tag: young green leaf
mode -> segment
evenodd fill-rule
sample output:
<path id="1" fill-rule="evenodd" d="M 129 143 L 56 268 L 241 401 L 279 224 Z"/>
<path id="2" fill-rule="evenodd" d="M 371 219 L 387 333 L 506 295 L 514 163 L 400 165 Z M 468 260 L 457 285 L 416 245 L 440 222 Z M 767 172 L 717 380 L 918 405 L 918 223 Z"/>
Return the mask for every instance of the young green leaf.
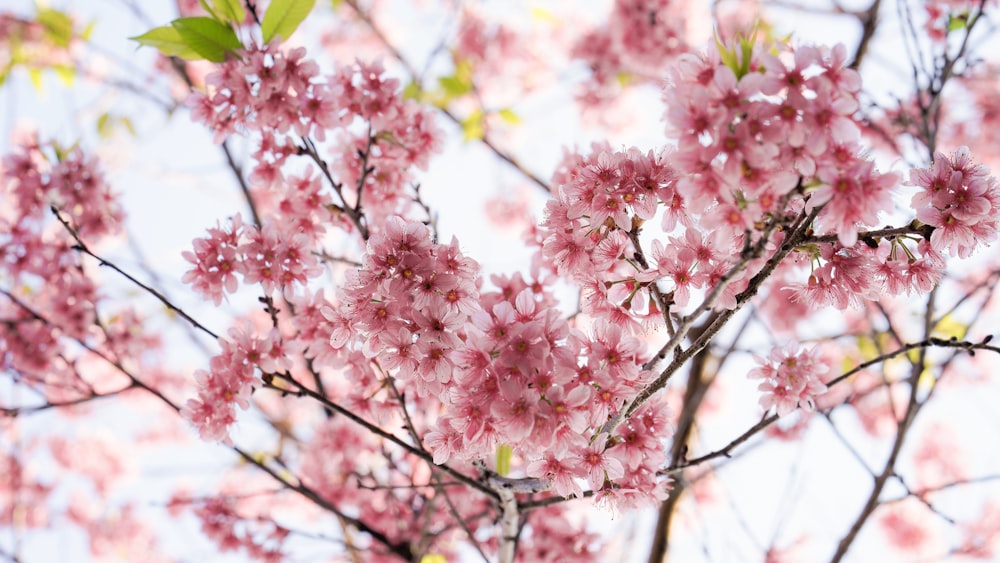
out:
<path id="1" fill-rule="evenodd" d="M 100 137 L 105 138 L 109 137 L 111 133 L 110 126 L 112 119 L 109 113 L 105 112 L 100 115 L 97 120 L 96 125 L 97 130 Z"/>
<path id="2" fill-rule="evenodd" d="M 465 141 L 481 140 L 485 134 L 484 113 L 480 110 L 475 110 L 461 122 L 461 127 L 463 131 Z"/>
<path id="3" fill-rule="evenodd" d="M 265 12 L 261 25 L 263 39 L 266 44 L 272 41 L 276 36 L 280 36 L 284 41 L 289 38 L 309 13 L 315 4 L 315 0 L 273 0 Z"/>
<path id="4" fill-rule="evenodd" d="M 457 75 L 439 77 L 438 82 L 442 89 L 449 99 L 456 98 L 468 93 L 472 90 L 472 84 L 469 82 L 463 81 L 461 77 Z"/>
<path id="5" fill-rule="evenodd" d="M 153 47 L 157 49 L 166 56 L 175 56 L 189 60 L 193 60 L 202 59 L 203 57 L 193 50 L 184 40 L 176 28 L 169 26 L 162 26 L 153 29 L 139 36 L 129 38 L 135 41 L 141 45 Z"/>
<path id="6" fill-rule="evenodd" d="M 496 471 L 498 475 L 505 476 L 510 473 L 513 450 L 511 446 L 507 444 L 498 444 L 496 452 Z"/>
<path id="7" fill-rule="evenodd" d="M 215 12 L 206 0 L 199 0 L 200 5 L 206 13 L 207 13 L 214 19 L 218 21 L 223 22 L 223 18 L 221 18 Z"/>
<path id="8" fill-rule="evenodd" d="M 408 99 L 421 100 L 423 93 L 421 86 L 415 81 L 410 81 L 404 89 L 402 94 L 404 99 Z"/>
<path id="9" fill-rule="evenodd" d="M 94 21 L 90 21 L 80 34 L 80 38 L 85 41 L 89 41 L 90 38 L 96 25 L 96 20 L 92 20 Z"/>
<path id="10" fill-rule="evenodd" d="M 965 29 L 968 25 L 968 14 L 965 13 L 956 16 L 949 13 L 946 30 L 949 32 Z"/>
<path id="11" fill-rule="evenodd" d="M 242 0 L 212 0 L 216 15 L 220 17 L 227 22 L 239 25 L 246 19 L 246 12 L 242 4 Z"/>
<path id="12" fill-rule="evenodd" d="M 42 69 L 35 67 L 29 67 L 28 72 L 29 78 L 32 84 L 36 91 L 40 94 L 44 94 L 43 82 L 42 81 Z"/>
<path id="13" fill-rule="evenodd" d="M 71 65 L 66 65 L 58 64 L 50 67 L 64 84 L 68 86 L 72 85 L 72 84 L 75 79 L 76 73 L 75 68 Z"/>
<path id="14" fill-rule="evenodd" d="M 512 109 L 506 108 L 502 109 L 498 112 L 499 117 L 505 122 L 512 125 L 517 125 L 521 123 L 521 119 Z"/>
<path id="15" fill-rule="evenodd" d="M 73 22 L 68 14 L 53 9 L 45 8 L 38 9 L 38 21 L 43 27 L 46 38 L 58 47 L 68 47 L 73 37 Z"/>
<path id="16" fill-rule="evenodd" d="M 225 62 L 227 55 L 234 55 L 235 51 L 243 47 L 233 29 L 211 18 L 203 17 L 179 18 L 170 24 L 176 29 L 184 43 L 194 51 L 206 59 L 213 62 Z"/>

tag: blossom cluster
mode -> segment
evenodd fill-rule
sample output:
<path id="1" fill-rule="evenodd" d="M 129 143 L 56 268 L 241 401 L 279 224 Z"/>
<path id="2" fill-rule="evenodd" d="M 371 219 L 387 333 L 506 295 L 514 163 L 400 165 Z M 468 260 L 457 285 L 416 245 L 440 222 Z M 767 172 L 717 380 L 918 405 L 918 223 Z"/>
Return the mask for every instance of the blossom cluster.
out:
<path id="1" fill-rule="evenodd" d="M 238 273 L 246 284 L 260 284 L 265 294 L 269 295 L 277 290 L 304 285 L 309 279 L 323 272 L 313 251 L 316 241 L 309 233 L 297 228 L 295 223 L 267 222 L 264 227 L 244 226 L 241 216 L 236 214 L 227 229 L 220 226 L 208 229 L 208 237 L 194 239 L 193 251 L 183 251 L 183 257 L 194 266 L 184 274 L 182 281 L 189 283 L 203 296 L 219 305 L 228 293 L 235 293 L 239 287 Z"/>
<path id="2" fill-rule="evenodd" d="M 930 169 L 917 169 L 911 172 L 910 182 L 921 189 L 912 199 L 911 204 L 919 221 L 934 228 L 929 240 L 934 251 L 964 258 L 969 257 L 978 247 L 995 239 L 1000 229 L 1000 191 L 995 177 L 991 176 L 987 167 L 973 163 L 968 147 L 962 146 L 949 158 L 942 153 L 936 153 Z"/>
<path id="3" fill-rule="evenodd" d="M 194 376 L 198 386 L 198 397 L 189 399 L 182 409 L 182 415 L 197 428 L 202 439 L 232 443 L 228 433 L 236 417 L 235 406 L 248 409 L 251 394 L 260 381 L 259 371 L 265 374 L 287 371 L 291 366 L 290 358 L 293 352 L 274 329 L 264 338 L 258 337 L 248 322 L 242 327 L 233 327 L 229 333 L 229 338 L 222 337 L 217 340 L 222 351 L 211 359 L 209 371 L 197 370 Z"/>
<path id="4" fill-rule="evenodd" d="M 13 152 L 5 156 L 0 168 L 0 276 L 10 280 L 9 287 L 37 313 L 45 316 L 43 321 L 19 306 L 4 304 L 3 316 L 15 322 L 0 324 L 0 348 L 4 348 L 3 367 L 30 374 L 30 378 L 48 382 L 46 393 L 53 392 L 61 396 L 74 395 L 82 384 L 68 373 L 72 368 L 59 361 L 60 336 L 82 339 L 92 336 L 99 293 L 96 285 L 81 266 L 70 229 L 84 241 L 92 244 L 119 231 L 122 215 L 115 196 L 105 181 L 96 158 L 87 155 L 78 147 L 66 150 L 53 144 L 31 140 L 16 146 Z M 70 228 L 57 224 L 53 213 Z"/>
<path id="5" fill-rule="evenodd" d="M 478 291 L 476 283 L 478 264 L 461 254 L 456 240 L 447 245 L 433 243 L 427 225 L 393 216 L 368 242 L 368 248 L 361 268 L 350 272 L 340 297 L 339 308 L 327 308 L 322 312 L 334 326 L 329 344 L 335 348 L 359 348 L 366 358 L 376 360 L 386 375 L 392 375 L 421 397 L 444 395 L 452 381 L 451 352 L 461 345 L 461 331 L 477 307 Z"/>
<path id="6" fill-rule="evenodd" d="M 634 503 L 658 498 L 664 491 L 655 472 L 662 459 L 662 445 L 672 431 L 661 415 L 653 415 L 647 425 L 641 415 L 611 434 L 601 428 L 641 387 L 651 374 L 642 370 L 645 346 L 619 326 L 598 320 L 591 336 L 571 328 L 543 283 L 529 283 L 520 276 L 492 278 L 499 290 L 480 293 L 477 265 L 459 252 L 456 243 L 445 245 L 433 243 L 426 225 L 396 217 L 370 238 L 362 267 L 350 273 L 336 305 L 321 309 L 330 324 L 330 344 L 340 355 L 355 386 L 378 394 L 378 380 L 391 376 L 401 392 L 419 401 L 428 425 L 422 439 L 437 463 L 491 458 L 498 445 L 510 445 L 529 475 L 547 480 L 558 495 L 583 494 L 576 479 L 587 479 L 592 491 L 613 491 L 615 502 Z M 372 412 L 372 400 L 366 400 L 360 412 Z"/>
<path id="7" fill-rule="evenodd" d="M 285 183 L 283 165 L 290 156 L 317 151 L 312 141 L 324 142 L 331 134 L 333 143 L 329 169 L 337 178 L 338 187 L 354 195 L 353 206 L 360 209 L 363 195 L 366 214 L 371 224 L 377 227 L 387 215 L 406 211 L 410 199 L 403 197 L 412 168 L 426 168 L 431 155 L 440 149 L 443 134 L 437 126 L 431 113 L 413 100 L 403 98 L 398 80 L 387 77 L 381 65 L 358 62 L 340 67 L 331 76 L 321 77 L 316 62 L 306 57 L 305 48 L 283 50 L 275 43 L 264 46 L 251 46 L 220 65 L 219 70 L 206 77 L 207 92 L 197 92 L 189 98 L 193 119 L 203 123 L 213 131 L 217 142 L 236 132 L 255 134 L 259 140 L 252 157 L 254 164 L 249 180 L 258 188 L 275 188 Z"/>
<path id="8" fill-rule="evenodd" d="M 885 295 L 917 294 L 929 291 L 942 279 L 947 256 L 967 258 L 978 248 L 996 239 L 1000 225 L 996 210 L 1000 205 L 1000 195 L 996 180 L 985 166 L 974 164 L 967 147 L 959 147 L 951 158 L 938 152 L 929 168 L 911 170 L 909 183 L 919 189 L 911 198 L 911 208 L 916 217 L 912 234 L 865 239 L 847 247 L 836 242 L 815 245 L 810 252 L 813 267 L 807 283 L 789 283 L 799 298 L 814 308 L 830 305 L 843 309 Z"/>
<path id="9" fill-rule="evenodd" d="M 625 81 L 659 79 L 666 67 L 679 55 L 690 50 L 690 46 L 687 42 L 687 15 L 691 8 L 689 0 L 615 0 L 606 24 L 592 30 L 580 38 L 573 47 L 572 56 L 583 60 L 592 71 L 592 81 L 587 84 L 580 101 L 594 105 L 617 92 L 616 86 Z"/>
<path id="10" fill-rule="evenodd" d="M 280 550 L 290 531 L 266 518 L 255 520 L 242 517 L 236 510 L 233 500 L 225 497 L 215 497 L 196 504 L 193 511 L 202 523 L 201 530 L 217 544 L 222 552 L 241 551 L 254 560 L 275 563 L 285 560 L 285 554 Z"/>
<path id="11" fill-rule="evenodd" d="M 773 407 L 781 417 L 799 408 L 814 410 L 816 397 L 827 390 L 822 378 L 829 368 L 819 354 L 819 347 L 814 347 L 808 350 L 799 350 L 797 345 L 789 344 L 783 347 L 773 349 L 766 359 L 755 355 L 755 359 L 759 365 L 748 374 L 749 379 L 763 379 L 759 387 L 763 394 L 760 399 L 760 405 L 767 411 Z"/>

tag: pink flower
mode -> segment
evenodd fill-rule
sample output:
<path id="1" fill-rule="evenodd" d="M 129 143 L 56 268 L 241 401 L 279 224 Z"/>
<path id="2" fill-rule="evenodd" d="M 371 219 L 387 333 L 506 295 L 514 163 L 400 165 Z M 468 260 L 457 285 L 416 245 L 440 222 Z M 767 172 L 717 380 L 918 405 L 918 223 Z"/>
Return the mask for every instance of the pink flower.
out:
<path id="1" fill-rule="evenodd" d="M 815 410 L 815 396 L 826 391 L 826 387 L 821 378 L 830 369 L 819 356 L 819 347 L 814 347 L 809 350 L 798 351 L 798 346 L 790 343 L 782 348 L 773 348 L 767 359 L 754 356 L 759 365 L 747 375 L 752 379 L 764 379 L 758 388 L 764 392 L 759 402 L 766 411 L 775 407 L 780 417 L 800 408 Z"/>
<path id="2" fill-rule="evenodd" d="M 924 190 L 914 195 L 911 202 L 919 220 L 934 227 L 930 240 L 933 250 L 967 258 L 979 246 L 995 239 L 1000 229 L 996 211 L 1000 206 L 1000 191 L 995 178 L 989 175 L 989 171 L 985 166 L 973 164 L 968 147 L 961 147 L 949 158 L 941 153 L 936 153 L 931 168 L 911 171 L 910 183 Z"/>
<path id="3" fill-rule="evenodd" d="M 818 173 L 819 179 L 824 182 L 809 201 L 810 208 L 824 206 L 816 222 L 818 229 L 831 230 L 837 233 L 840 244 L 847 248 L 853 246 L 857 241 L 858 225 L 875 226 L 878 222 L 878 214 L 892 209 L 891 190 L 899 180 L 896 174 L 881 174 L 875 171 L 873 161 L 858 159 L 848 167 L 836 169 L 827 167 L 821 168 Z"/>
<path id="4" fill-rule="evenodd" d="M 538 397 L 537 393 L 523 386 L 520 381 L 510 379 L 498 383 L 500 398 L 492 403 L 490 410 L 503 434 L 510 443 L 517 444 L 529 436 L 535 424 L 535 414 L 538 408 Z"/>
<path id="5" fill-rule="evenodd" d="M 624 476 L 624 468 L 618 459 L 610 455 L 606 448 L 609 434 L 603 433 L 592 438 L 590 445 L 576 453 L 576 463 L 581 473 L 585 475 L 591 490 L 596 491 L 601 490 L 607 480 L 613 481 Z"/>
<path id="6" fill-rule="evenodd" d="M 217 305 L 221 304 L 226 293 L 235 293 L 238 288 L 237 273 L 242 271 L 242 256 L 237 253 L 243 227 L 241 218 L 239 214 L 233 216 L 230 228 L 224 229 L 220 226 L 208 230 L 208 238 L 194 239 L 194 252 L 184 251 L 182 256 L 195 266 L 181 277 L 184 283 L 192 283 L 196 291 L 209 298 Z"/>
<path id="7" fill-rule="evenodd" d="M 573 496 L 582 497 L 583 491 L 576 479 L 576 475 L 571 464 L 566 461 L 567 458 L 560 457 L 550 451 L 543 457 L 528 464 L 526 471 L 527 476 L 547 478 L 552 482 L 552 490 L 558 495 L 565 497 Z"/>

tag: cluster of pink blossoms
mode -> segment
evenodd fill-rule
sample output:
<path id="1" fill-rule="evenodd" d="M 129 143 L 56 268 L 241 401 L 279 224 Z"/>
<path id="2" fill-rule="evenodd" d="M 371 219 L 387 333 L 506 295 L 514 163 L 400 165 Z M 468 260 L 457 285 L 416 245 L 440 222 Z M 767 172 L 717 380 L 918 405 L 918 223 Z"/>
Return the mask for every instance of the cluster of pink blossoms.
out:
<path id="1" fill-rule="evenodd" d="M 303 286 L 307 280 L 320 274 L 322 270 L 313 251 L 316 233 L 308 233 L 296 228 L 296 224 L 268 221 L 263 228 L 243 225 L 241 216 L 236 214 L 227 229 L 220 226 L 208 229 L 208 237 L 195 239 L 193 251 L 183 251 L 183 257 L 194 266 L 183 275 L 182 282 L 191 283 L 194 289 L 217 305 L 221 303 L 226 293 L 235 293 L 239 287 L 238 273 L 246 284 L 260 283 L 264 293 L 270 295 L 276 290 L 288 288 L 294 285 Z"/>
<path id="2" fill-rule="evenodd" d="M 950 159 L 942 153 L 936 153 L 931 168 L 911 171 L 910 182 L 923 190 L 912 197 L 911 205 L 916 211 L 918 220 L 933 227 L 929 243 L 935 251 L 965 258 L 971 255 L 976 248 L 995 239 L 1000 229 L 1000 194 L 995 177 L 990 176 L 987 167 L 974 164 L 968 148 L 963 146 L 958 149 Z"/>
<path id="3" fill-rule="evenodd" d="M 783 347 L 773 349 L 766 359 L 755 355 L 755 359 L 761 365 L 747 374 L 750 379 L 764 379 L 758 388 L 764 393 L 760 399 L 760 405 L 768 412 L 773 406 L 781 417 L 799 408 L 814 410 L 816 397 L 827 390 L 822 378 L 829 368 L 819 355 L 819 348 L 815 347 L 809 350 L 799 350 L 797 345 L 790 344 Z"/>
<path id="4" fill-rule="evenodd" d="M 315 80 L 319 73 L 319 67 L 314 61 L 305 58 L 306 49 L 298 48 L 283 52 L 273 44 L 244 50 L 218 66 L 219 70 L 205 77 L 209 93 L 194 93 L 188 102 L 192 109 L 192 119 L 205 123 L 214 133 L 217 143 L 238 131 L 272 131 L 285 135 L 290 133 L 302 136 L 320 133 L 330 128 L 345 125 L 352 118 L 341 108 L 332 104 L 338 95 L 324 82 Z"/>
<path id="5" fill-rule="evenodd" d="M 0 277 L 9 280 L 6 285 L 16 298 L 44 317 L 45 322 L 5 298 L 0 303 L 0 315 L 12 322 L 0 324 L 0 349 L 5 351 L 0 360 L 0 367 L 22 374 L 26 381 L 37 382 L 47 397 L 54 400 L 74 398 L 86 392 L 86 386 L 61 352 L 63 336 L 76 340 L 101 338 L 95 333 L 96 305 L 100 298 L 97 287 L 81 265 L 71 234 L 52 216 L 51 207 L 88 244 L 96 244 L 102 238 L 119 232 L 122 214 L 95 158 L 85 155 L 81 149 L 64 150 L 54 144 L 32 140 L 17 146 L 0 163 Z"/>
<path id="6" fill-rule="evenodd" d="M 544 257 L 560 275 L 573 280 L 584 289 L 583 312 L 591 316 L 609 318 L 616 324 L 638 329 L 641 322 L 653 323 L 662 322 L 663 311 L 649 291 L 651 280 L 661 274 L 666 281 L 672 280 L 682 295 L 693 286 L 702 287 L 716 266 L 711 259 L 721 253 L 695 234 L 676 247 L 660 247 L 658 270 L 663 271 L 644 277 L 639 274 L 649 266 L 638 259 L 635 238 L 629 235 L 662 210 L 662 222 L 668 232 L 679 224 L 691 226 L 682 201 L 673 188 L 676 174 L 667 163 L 665 154 L 644 153 L 635 148 L 621 153 L 613 151 L 606 145 L 595 145 L 590 156 L 567 155 L 553 181 L 558 188 L 555 199 L 549 200 L 537 237 Z"/>
<path id="7" fill-rule="evenodd" d="M 329 344 L 336 349 L 358 349 L 366 358 L 377 361 L 384 374 L 393 376 L 421 397 L 446 395 L 448 386 L 452 383 L 452 352 L 462 344 L 461 332 L 478 306 L 477 264 L 460 253 L 456 240 L 448 245 L 431 243 L 430 228 L 423 224 L 393 217 L 370 239 L 362 267 L 351 271 L 340 296 L 341 305 L 336 308 L 324 308 L 323 313 L 333 325 Z"/>
<path id="8" fill-rule="evenodd" d="M 560 495 L 582 492 L 572 479 L 590 475 L 596 491 L 605 485 L 605 477 L 622 478 L 622 463 L 604 453 L 607 434 L 590 447 L 580 431 L 607 420 L 608 406 L 617 404 L 618 398 L 605 393 L 603 414 L 595 417 L 584 408 L 594 390 L 588 382 L 574 382 L 572 392 L 568 383 L 576 374 L 576 367 L 554 374 L 553 353 L 576 366 L 577 358 L 560 349 L 567 332 L 566 321 L 551 307 L 536 306 L 532 290 L 519 278 L 504 285 L 505 291 L 479 295 L 478 265 L 461 254 L 456 243 L 434 244 L 428 226 L 394 216 L 369 239 L 362 266 L 350 272 L 335 304 L 327 305 L 319 294 L 300 311 L 314 318 L 317 307 L 326 318 L 327 347 L 336 353 L 328 362 L 339 366 L 351 381 L 351 389 L 341 402 L 353 411 L 381 422 L 399 414 L 399 400 L 391 395 L 384 400 L 387 379 L 411 403 L 415 430 L 438 462 L 492 457 L 499 442 L 510 440 L 517 453 L 538 458 L 547 446 L 557 448 L 559 455 L 573 469 L 555 472 L 541 466 L 532 475 L 552 479 Z M 367 458 L 356 453 L 374 448 L 373 435 L 337 417 L 319 429 L 303 465 L 303 479 L 337 505 L 356 504 L 363 520 L 385 531 L 390 541 L 406 541 L 408 528 L 421 529 L 429 518 L 445 527 L 451 520 L 446 511 L 416 515 L 406 495 L 413 477 L 380 475 L 383 484 L 397 483 L 400 492 L 389 486 L 377 492 L 342 486 L 345 480 L 363 479 L 375 471 Z M 472 491 L 458 490 L 448 493 L 456 509 L 473 521 L 489 507 L 488 499 Z M 594 351 L 612 359 L 609 367 L 617 376 L 638 372 L 633 351 L 609 344 Z M 630 472 L 632 491 L 647 490 L 657 482 L 654 466 L 636 463 Z M 589 547 L 573 543 L 584 536 L 562 522 L 563 537 L 584 560 Z M 469 440 L 445 444 L 443 431 L 455 435 L 457 423 Z M 616 449 L 623 455 L 632 448 L 654 446 L 634 440 Z M 523 377 L 515 377 L 515 369 L 534 375 L 530 383 L 541 386 L 531 390 Z M 495 363 L 496 369 L 477 370 L 469 361 Z M 551 345 L 542 342 L 547 325 L 554 326 Z M 525 549 L 547 553 L 543 545 L 525 542 Z M 484 304 L 503 318 L 498 321 L 483 312 Z M 441 536 L 439 549 L 448 553 L 447 536 Z M 495 523 L 488 518 L 479 524 L 489 530 Z M 299 338 L 314 341 L 318 335 L 302 334 Z M 490 395 L 502 386 L 506 393 Z M 483 547 L 496 550 L 495 541 Z M 382 500 L 371 503 L 373 493 Z M 663 423 L 660 434 L 670 428 Z"/>
<path id="9" fill-rule="evenodd" d="M 219 66 L 219 70 L 206 78 L 208 93 L 194 93 L 190 99 L 193 119 L 204 123 L 213 131 L 217 142 L 236 132 L 259 134 L 259 143 L 252 156 L 255 164 L 249 179 L 258 188 L 272 188 L 286 182 L 281 168 L 290 156 L 317 149 L 311 140 L 323 142 L 332 132 L 334 144 L 330 168 L 347 192 L 354 190 L 355 204 L 360 210 L 362 194 L 369 223 L 377 225 L 389 215 L 404 212 L 413 201 L 403 196 L 412 168 L 426 168 L 431 155 L 440 149 L 443 135 L 429 110 L 414 101 L 402 98 L 398 80 L 387 78 L 381 65 L 358 62 L 339 68 L 332 76 L 320 77 L 318 64 L 307 57 L 304 47 L 283 51 L 274 43 L 262 47 L 252 46 Z"/>
<path id="10" fill-rule="evenodd" d="M 237 405 L 243 409 L 249 408 L 250 396 L 254 388 L 261 381 L 257 371 L 267 374 L 279 373 L 290 369 L 294 344 L 284 342 L 275 328 L 264 339 L 257 336 L 248 322 L 244 327 L 233 327 L 229 333 L 229 338 L 218 338 L 221 352 L 211 359 L 209 371 L 199 370 L 195 372 L 195 379 L 198 385 L 198 397 L 188 400 L 182 410 L 182 415 L 197 428 L 202 439 L 223 442 L 231 445 L 228 429 L 235 421 Z"/>
<path id="11" fill-rule="evenodd" d="M 583 60 L 591 69 L 593 76 L 582 96 L 582 102 L 596 105 L 616 94 L 621 80 L 655 80 L 660 78 L 667 65 L 678 55 L 691 49 L 685 40 L 687 20 L 684 16 L 690 9 L 689 0 L 616 0 L 606 23 L 583 36 L 573 47 L 572 56 Z"/>
<path id="12" fill-rule="evenodd" d="M 500 290 L 479 294 L 478 265 L 461 255 L 456 245 L 432 244 L 427 226 L 393 217 L 369 242 L 362 267 L 350 273 L 337 306 L 322 309 L 330 324 L 330 345 L 341 353 L 356 384 L 367 388 L 373 384 L 369 363 L 375 364 L 375 382 L 389 375 L 408 397 L 422 398 L 441 412 L 422 439 L 436 461 L 490 459 L 500 443 L 510 445 L 523 462 L 529 476 L 548 480 L 558 495 L 582 494 L 576 479 L 586 479 L 594 492 L 601 491 L 613 502 L 630 505 L 660 498 L 666 492 L 655 471 L 663 459 L 663 445 L 673 430 L 660 413 L 642 411 L 611 435 L 601 429 L 652 375 L 641 369 L 645 345 L 618 326 L 598 320 L 590 337 L 569 327 L 541 282 L 528 283 L 519 276 L 493 278 Z"/>
<path id="13" fill-rule="evenodd" d="M 809 208 L 823 206 L 817 218 L 817 230 L 836 232 L 842 245 L 851 247 L 857 239 L 858 225 L 877 225 L 877 213 L 891 209 L 890 190 L 898 180 L 894 174 L 879 174 L 862 154 L 859 129 L 852 115 L 858 108 L 857 93 L 862 85 L 856 72 L 846 67 L 846 50 L 841 44 L 831 49 L 808 46 L 773 45 L 778 54 L 766 53 L 760 44 L 752 44 L 750 52 L 744 51 L 745 39 L 699 56 L 684 55 L 670 74 L 671 85 L 666 91 L 668 133 L 677 137 L 679 149 L 673 160 L 681 177 L 676 187 L 691 212 L 701 215 L 701 224 L 739 234 L 770 216 L 780 217 L 803 190 L 813 193 L 808 201 Z"/>
<path id="14" fill-rule="evenodd" d="M 426 169 L 432 155 L 441 151 L 444 135 L 430 109 L 410 99 L 403 98 L 399 80 L 387 76 L 380 63 L 367 64 L 357 61 L 354 65 L 342 68 L 329 79 L 342 92 L 339 102 L 362 123 L 361 135 L 345 129 L 340 132 L 331 166 L 341 182 L 353 190 L 356 197 L 363 198 L 364 210 L 370 225 L 382 225 L 393 215 L 405 214 L 414 208 L 412 193 L 407 193 L 407 188 L 412 179 L 412 169 Z"/>
<path id="15" fill-rule="evenodd" d="M 673 429 L 661 419 L 658 424 L 642 425 L 638 416 L 612 436 L 601 428 L 652 375 L 641 370 L 645 346 L 618 326 L 597 320 L 591 337 L 571 328 L 555 307 L 552 296 L 517 277 L 494 279 L 501 291 L 485 293 L 480 300 L 484 308 L 473 316 L 465 347 L 456 357 L 456 387 L 435 430 L 425 440 L 439 464 L 452 458 L 471 459 L 491 456 L 498 444 L 508 444 L 527 464 L 526 475 L 549 480 L 555 493 L 564 496 L 582 494 L 578 479 L 585 479 L 593 492 L 601 491 L 622 505 L 652 501 L 666 491 L 655 475 L 657 464 L 663 462 L 663 444 Z"/>
<path id="16" fill-rule="evenodd" d="M 235 502 L 227 497 L 217 497 L 197 502 L 194 508 L 194 513 L 202 522 L 202 532 L 216 543 L 222 552 L 243 552 L 253 560 L 274 563 L 286 560 L 286 556 L 280 549 L 291 532 L 265 517 L 258 520 L 244 518 L 236 511 Z"/>
<path id="17" fill-rule="evenodd" d="M 789 283 L 801 300 L 814 308 L 830 305 L 840 308 L 860 305 L 862 300 L 878 298 L 883 295 L 897 295 L 927 292 L 939 282 L 945 269 L 945 256 L 969 257 L 977 248 L 996 239 L 1000 228 L 1000 219 L 996 211 L 1000 206 L 1000 194 L 996 180 L 985 166 L 974 164 L 967 147 L 960 147 L 951 158 L 937 152 L 930 168 L 911 170 L 909 183 L 921 189 L 912 197 L 911 206 L 916 215 L 918 235 L 872 238 L 857 242 L 852 246 L 831 243 L 819 244 L 812 256 L 814 266 L 807 283 Z"/>
<path id="18" fill-rule="evenodd" d="M 13 183 L 11 188 L 12 204 L 18 211 L 18 216 L 23 221 L 30 219 L 38 220 L 51 206 L 62 212 L 81 236 L 91 240 L 117 232 L 123 217 L 114 195 L 105 181 L 96 158 L 88 156 L 77 146 L 65 152 L 56 146 L 32 143 L 16 146 L 14 152 L 3 158 L 3 171 L 8 181 Z"/>
<path id="19" fill-rule="evenodd" d="M 995 182 L 983 167 L 972 166 L 965 151 L 950 161 L 939 155 L 932 170 L 913 172 L 912 182 L 926 188 L 913 199 L 918 219 L 934 229 L 926 240 L 916 231 L 873 238 L 863 229 L 879 225 L 880 214 L 893 209 L 892 194 L 900 180 L 896 173 L 879 173 L 864 151 L 855 114 L 861 78 L 846 65 L 846 48 L 774 45 L 770 51 L 744 37 L 701 55 L 683 55 L 670 73 L 670 87 L 665 91 L 667 131 L 678 140 L 678 150 L 659 154 L 637 150 L 613 151 L 606 145 L 595 145 L 590 155 L 568 154 L 554 180 L 558 189 L 537 235 L 545 259 L 560 274 L 583 287 L 582 312 L 633 331 L 662 324 L 667 317 L 689 309 L 694 295 L 713 295 L 714 308 L 731 308 L 768 255 L 753 259 L 740 271 L 732 270 L 774 223 L 786 223 L 796 216 L 813 213 L 815 234 L 778 271 L 769 283 L 771 293 L 790 295 L 814 308 L 829 305 L 843 308 L 885 295 L 927 291 L 941 278 L 945 252 L 963 256 L 995 236 Z M 776 249 L 787 233 L 773 232 L 768 248 Z M 660 233 L 648 234 L 653 219 L 659 218 Z M 802 281 L 801 265 L 810 265 L 807 282 Z"/>

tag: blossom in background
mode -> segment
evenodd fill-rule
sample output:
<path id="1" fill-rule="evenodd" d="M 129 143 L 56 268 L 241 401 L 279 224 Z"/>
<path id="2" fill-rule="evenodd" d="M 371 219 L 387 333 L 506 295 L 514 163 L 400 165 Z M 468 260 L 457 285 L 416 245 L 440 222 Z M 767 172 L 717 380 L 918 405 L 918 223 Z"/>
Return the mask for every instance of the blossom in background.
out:
<path id="1" fill-rule="evenodd" d="M 783 347 L 773 349 L 767 358 L 753 356 L 759 365 L 748 374 L 749 379 L 763 379 L 759 387 L 763 394 L 760 399 L 760 405 L 767 411 L 774 407 L 780 417 L 798 409 L 815 410 L 815 398 L 827 389 L 821 378 L 829 369 L 825 362 L 819 357 L 819 347 L 814 347 L 808 350 L 799 350 L 796 344 L 791 343 Z"/>

